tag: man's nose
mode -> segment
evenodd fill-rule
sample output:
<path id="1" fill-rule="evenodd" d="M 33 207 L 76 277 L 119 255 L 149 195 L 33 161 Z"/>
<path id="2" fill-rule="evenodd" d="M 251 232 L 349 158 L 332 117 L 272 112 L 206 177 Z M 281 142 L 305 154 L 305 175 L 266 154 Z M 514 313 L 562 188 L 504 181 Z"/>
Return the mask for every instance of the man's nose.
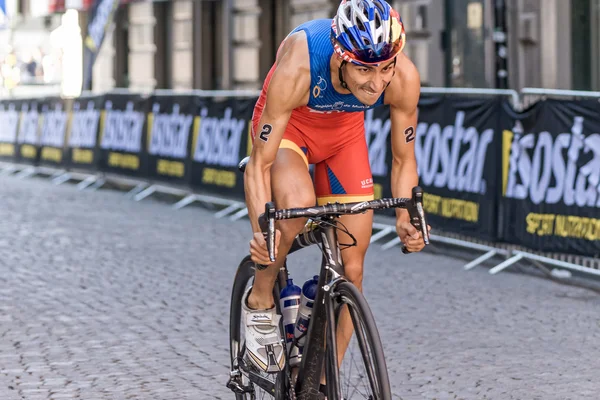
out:
<path id="1" fill-rule="evenodd" d="M 371 81 L 369 85 L 370 90 L 376 92 L 382 91 L 388 83 L 381 79 L 380 79 L 376 82 L 380 82 L 378 83 L 374 82 L 376 81 Z"/>

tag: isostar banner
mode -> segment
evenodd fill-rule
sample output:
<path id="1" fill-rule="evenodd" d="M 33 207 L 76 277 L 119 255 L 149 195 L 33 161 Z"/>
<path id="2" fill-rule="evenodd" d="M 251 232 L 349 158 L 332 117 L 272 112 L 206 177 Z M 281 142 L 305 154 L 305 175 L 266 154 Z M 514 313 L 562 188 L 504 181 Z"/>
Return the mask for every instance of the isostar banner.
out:
<path id="1" fill-rule="evenodd" d="M 108 94 L 103 96 L 103 102 L 100 120 L 98 147 L 99 145 L 99 155 L 98 164 L 100 169 L 108 172 L 139 177 L 147 177 L 147 164 L 148 154 L 145 150 L 146 142 L 145 128 L 149 105 L 148 97 L 133 94 L 127 96 Z"/>
<path id="2" fill-rule="evenodd" d="M 40 121 L 41 128 L 39 138 L 39 163 L 54 166 L 59 166 L 64 163 L 65 143 L 67 128 L 68 116 L 63 99 L 58 98 L 48 98 L 41 104 Z"/>
<path id="3" fill-rule="evenodd" d="M 240 160 L 246 156 L 248 147 L 248 138 L 253 108 L 257 99 L 242 99 L 212 100 L 206 102 L 200 109 L 199 114 L 195 119 L 193 127 L 192 158 L 191 170 L 192 176 L 191 183 L 207 191 L 235 197 L 239 199 L 244 199 L 244 186 L 243 175 L 237 168 Z"/>
<path id="4" fill-rule="evenodd" d="M 175 95 L 171 96 L 153 96 L 149 99 L 151 110 L 147 119 L 147 150 L 149 162 L 148 173 L 154 179 L 166 180 L 180 183 L 189 182 L 191 175 L 190 165 L 191 161 L 190 153 L 191 149 L 194 120 L 198 121 L 201 110 L 201 98 L 191 95 Z"/>
<path id="5" fill-rule="evenodd" d="M 98 168 L 99 148 L 97 144 L 99 130 L 101 111 L 103 104 L 103 96 L 83 96 L 73 100 L 69 115 L 67 153 L 65 162 L 70 168 L 85 170 L 94 169 Z"/>
<path id="6" fill-rule="evenodd" d="M 89 12 L 87 32 L 84 42 L 84 57 L 83 80 L 83 90 L 91 90 L 91 85 L 92 69 L 99 51 L 110 25 L 113 21 L 115 13 L 119 5 L 120 0 L 95 0 Z"/>
<path id="7" fill-rule="evenodd" d="M 418 110 L 418 123 L 415 129 L 414 139 L 420 186 L 425 192 L 424 207 L 431 225 L 439 229 L 492 240 L 497 240 L 496 211 L 499 183 L 496 170 L 499 162 L 501 135 L 499 124 L 500 110 L 500 100 L 492 98 L 476 98 L 443 96 L 425 97 L 420 98 Z M 386 197 L 391 196 L 390 182 L 392 161 L 391 142 L 392 125 L 389 116 L 389 106 L 365 112 L 365 127 L 372 173 L 374 178 L 376 196 Z"/>
<path id="8" fill-rule="evenodd" d="M 39 158 L 39 138 L 42 120 L 40 111 L 41 105 L 45 99 L 25 99 L 19 101 L 18 105 L 19 113 L 19 124 L 17 136 L 17 149 L 16 160 L 21 163 L 37 165 Z"/>
<path id="9" fill-rule="evenodd" d="M 600 256 L 600 105 L 597 100 L 571 101 L 545 100 L 522 113 L 514 113 L 510 107 L 505 107 L 504 129 L 502 135 L 502 194 L 500 212 L 501 227 L 505 241 L 541 251 L 569 253 L 596 257 Z"/>

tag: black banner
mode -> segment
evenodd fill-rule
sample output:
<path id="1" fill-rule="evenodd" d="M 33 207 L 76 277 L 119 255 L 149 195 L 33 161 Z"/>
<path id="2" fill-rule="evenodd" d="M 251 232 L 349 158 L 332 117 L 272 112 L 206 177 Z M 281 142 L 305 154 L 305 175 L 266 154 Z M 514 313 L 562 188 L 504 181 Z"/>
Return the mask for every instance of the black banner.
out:
<path id="1" fill-rule="evenodd" d="M 99 154 L 99 168 L 107 172 L 117 173 L 139 177 L 148 177 L 147 168 L 148 158 L 145 150 L 147 141 L 144 135 L 149 102 L 147 97 L 139 95 L 122 95 L 106 94 L 103 99 L 103 110 L 100 117 Z"/>
<path id="2" fill-rule="evenodd" d="M 167 180 L 182 183 L 191 181 L 191 157 L 188 156 L 191 152 L 193 127 L 200 124 L 201 97 L 187 95 L 185 96 L 154 96 L 150 99 L 151 109 L 147 122 L 148 141 L 146 149 L 148 154 L 148 175 L 155 179 Z"/>
<path id="3" fill-rule="evenodd" d="M 244 200 L 244 187 L 243 176 L 237 168 L 239 162 L 248 152 L 248 141 L 252 112 L 256 99 L 230 99 L 219 101 L 211 100 L 201 107 L 200 116 L 194 124 L 193 134 L 191 183 L 207 191 L 234 197 Z"/>
<path id="4" fill-rule="evenodd" d="M 545 100 L 520 114 L 514 113 L 507 104 L 505 110 L 502 152 L 502 194 L 500 212 L 504 240 L 540 251 L 570 253 L 595 257 L 600 256 L 600 133 L 600 105 L 597 100 L 571 101 Z"/>
<path id="5" fill-rule="evenodd" d="M 440 229 L 491 240 L 497 240 L 496 219 L 496 206 L 498 187 L 496 168 L 498 162 L 500 139 L 498 125 L 500 110 L 500 101 L 496 99 L 482 99 L 438 96 L 424 97 L 420 99 L 418 124 L 416 130 L 415 151 L 421 185 L 425 191 L 424 204 L 431 225 Z M 392 195 L 390 185 L 392 158 L 390 136 L 392 126 L 389 117 L 389 106 L 365 113 L 365 127 L 372 173 L 374 178 L 376 197 L 387 197 Z"/>
<path id="6" fill-rule="evenodd" d="M 83 86 L 83 90 L 91 90 L 91 85 L 92 69 L 101 46 L 106 35 L 108 29 L 114 18 L 114 14 L 119 6 L 120 0 L 95 0 L 89 11 L 87 33 L 84 42 L 84 49 Z"/>
<path id="7" fill-rule="evenodd" d="M 420 183 L 425 191 L 425 208 L 432 228 L 492 241 L 518 244 L 534 250 L 600 257 L 600 105 L 596 100 L 582 101 L 545 100 L 518 114 L 503 98 L 423 95 L 420 100 L 418 122 L 415 128 L 415 147 Z M 0 102 L 0 159 L 28 163 L 107 172 L 192 186 L 194 190 L 244 200 L 244 180 L 237 167 L 240 160 L 250 153 L 251 116 L 256 99 L 220 99 L 186 95 L 154 95 L 149 97 L 133 94 L 107 94 L 67 100 L 59 98 L 4 100 Z M 392 164 L 390 107 L 380 107 L 365 112 L 365 132 L 376 198 L 392 196 L 390 181 Z"/>
<path id="8" fill-rule="evenodd" d="M 16 150 L 17 137 L 19 120 L 19 108 L 17 102 L 13 101 L 0 102 L 0 160 L 5 161 L 14 161 L 17 153 Z"/>
<path id="9" fill-rule="evenodd" d="M 496 169 L 499 161 L 500 151 L 500 133 L 498 127 L 500 112 L 500 100 L 495 98 L 425 97 L 419 103 L 419 120 L 416 132 L 415 151 L 417 159 L 420 183 L 426 193 L 424 200 L 424 207 L 433 226 L 459 233 L 484 239 L 494 240 L 498 238 L 496 217 L 498 185 Z"/>
<path id="10" fill-rule="evenodd" d="M 39 164 L 53 166 L 58 166 L 64 164 L 64 159 L 66 132 L 68 116 L 65 110 L 65 104 L 61 98 L 47 98 L 41 104 L 41 112 L 39 116 L 40 124 L 41 125 L 39 139 Z"/>
<path id="11" fill-rule="evenodd" d="M 96 170 L 98 166 L 99 147 L 97 144 L 101 111 L 103 104 L 103 96 L 88 96 L 75 99 L 72 103 L 69 111 L 68 138 L 66 152 L 65 163 L 69 168 L 77 170 Z"/>

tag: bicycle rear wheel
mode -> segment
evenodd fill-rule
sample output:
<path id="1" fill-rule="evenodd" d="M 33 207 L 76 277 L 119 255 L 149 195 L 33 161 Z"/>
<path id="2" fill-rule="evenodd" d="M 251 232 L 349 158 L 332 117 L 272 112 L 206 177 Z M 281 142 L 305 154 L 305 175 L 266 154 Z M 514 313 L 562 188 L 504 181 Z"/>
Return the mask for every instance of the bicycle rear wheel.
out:
<path id="1" fill-rule="evenodd" d="M 239 375 L 231 377 L 227 386 L 234 391 L 236 400 L 250 400 L 273 399 L 282 400 L 286 398 L 286 375 L 285 371 L 275 374 L 267 374 L 256 369 L 250 362 L 245 360 L 244 327 L 242 320 L 242 297 L 247 287 L 253 283 L 254 278 L 255 264 L 248 255 L 239 265 L 235 276 L 231 294 L 230 313 L 230 346 L 231 372 L 239 371 Z M 279 286 L 276 281 L 274 289 L 274 300 L 279 314 Z M 284 332 L 283 327 L 279 329 Z"/>
<path id="2" fill-rule="evenodd" d="M 333 323 L 333 331 L 329 325 L 326 348 L 326 373 L 328 400 L 349 400 L 353 399 L 386 400 L 392 399 L 388 373 L 382 345 L 373 315 L 364 296 L 351 282 L 343 281 L 333 288 L 333 294 L 330 298 L 328 306 L 328 324 Z M 338 330 L 339 317 L 343 308 L 348 310 L 353 325 L 352 338 L 346 351 L 339 369 L 337 367 L 337 346 L 332 339 L 332 334 Z"/>

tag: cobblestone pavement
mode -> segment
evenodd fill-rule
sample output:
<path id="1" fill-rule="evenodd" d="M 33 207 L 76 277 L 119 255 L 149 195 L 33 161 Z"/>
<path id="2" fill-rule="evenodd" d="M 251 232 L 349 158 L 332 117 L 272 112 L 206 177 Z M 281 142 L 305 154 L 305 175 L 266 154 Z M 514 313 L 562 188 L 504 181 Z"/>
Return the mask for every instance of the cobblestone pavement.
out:
<path id="1" fill-rule="evenodd" d="M 149 199 L 136 203 L 124 197 L 122 192 L 104 190 L 94 193 L 80 193 L 71 185 L 54 186 L 44 179 L 17 180 L 13 177 L 0 177 L 0 400 L 27 399 L 115 399 L 233 399 L 225 386 L 228 368 L 227 335 L 229 292 L 235 267 L 246 251 L 250 231 L 248 221 L 216 220 L 210 212 L 193 206 L 175 212 L 162 202 Z M 383 340 L 395 396 L 406 400 L 421 399 L 600 399 L 600 313 L 600 297 L 591 291 L 559 285 L 548 280 L 507 272 L 492 277 L 484 267 L 465 272 L 460 261 L 427 253 L 404 256 L 396 249 L 378 252 L 376 244 L 367 255 L 364 292 L 374 311 Z M 290 256 L 293 275 L 302 282 L 315 272 L 320 259 L 316 247 Z"/>

